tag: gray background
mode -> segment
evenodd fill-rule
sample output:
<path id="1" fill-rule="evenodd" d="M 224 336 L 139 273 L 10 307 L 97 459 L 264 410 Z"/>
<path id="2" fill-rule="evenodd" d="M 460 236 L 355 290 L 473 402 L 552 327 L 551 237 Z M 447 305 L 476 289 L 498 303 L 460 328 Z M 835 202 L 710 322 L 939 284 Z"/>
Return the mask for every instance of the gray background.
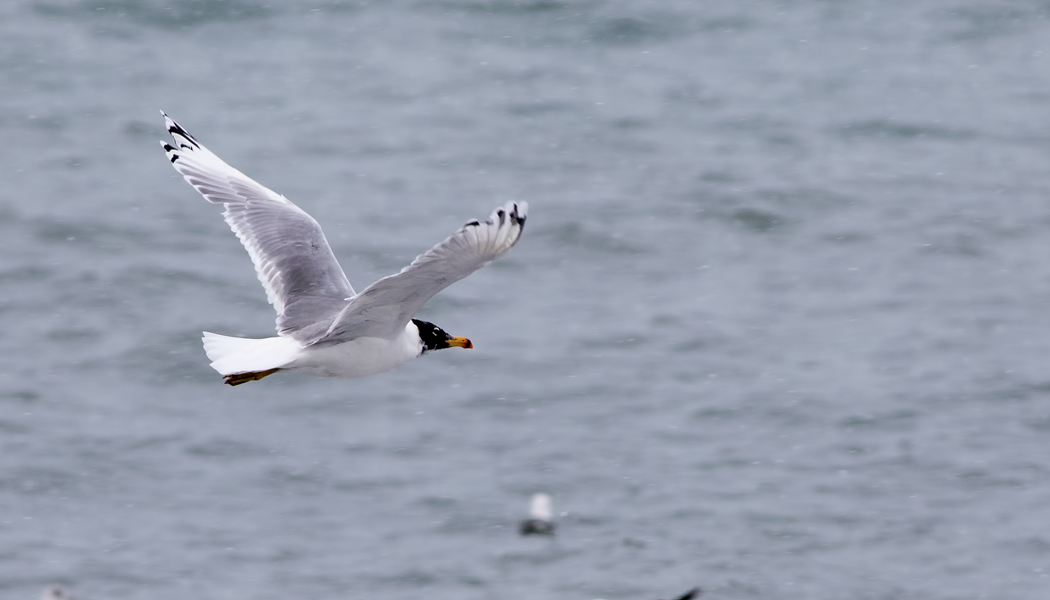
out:
<path id="1" fill-rule="evenodd" d="M 255 3 L 229 0 L 14 0 L 0 10 L 0 598 L 33 598 L 47 581 L 60 581 L 82 599 L 656 599 L 702 585 L 716 599 L 1046 599 L 1050 563 L 1050 315 L 1050 5 L 1045 0 L 689 2 L 527 0 Z M 237 388 L 224 387 L 199 348 L 200 330 L 259 337 L 272 335 L 273 316 L 245 253 L 221 219 L 168 165 L 157 142 L 164 137 L 161 107 L 230 163 L 297 202 L 321 222 L 352 283 L 359 288 L 394 271 L 468 220 L 511 198 L 531 202 L 525 237 L 509 256 L 437 296 L 419 315 L 475 342 L 476 350 L 439 352 L 389 374 L 356 381 L 281 375 Z M 521 539 L 514 530 L 533 491 L 551 492 L 561 525 L 556 540 Z"/>

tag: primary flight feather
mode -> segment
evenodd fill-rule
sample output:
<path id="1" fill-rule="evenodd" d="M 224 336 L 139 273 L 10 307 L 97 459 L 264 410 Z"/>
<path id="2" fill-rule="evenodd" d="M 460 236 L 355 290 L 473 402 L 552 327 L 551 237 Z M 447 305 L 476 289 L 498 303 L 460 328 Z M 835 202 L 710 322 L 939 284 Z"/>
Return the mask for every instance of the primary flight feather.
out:
<path id="1" fill-rule="evenodd" d="M 258 339 L 237 338 L 204 332 L 203 345 L 212 365 L 231 386 L 262 378 L 282 370 L 300 370 L 314 375 L 337 377 L 361 377 L 393 369 L 428 351 L 451 347 L 472 348 L 469 339 L 452 336 L 435 325 L 413 318 L 416 312 L 438 292 L 508 252 L 520 238 L 526 219 L 527 203 L 509 202 L 493 211 L 485 221 L 474 220 L 420 256 L 396 274 L 385 277 L 356 294 L 339 265 L 318 223 L 301 208 L 225 163 L 163 112 L 173 143 L 161 142 L 173 167 L 209 202 L 224 205 L 224 218 L 249 253 L 269 301 L 277 312 L 277 337 Z"/>

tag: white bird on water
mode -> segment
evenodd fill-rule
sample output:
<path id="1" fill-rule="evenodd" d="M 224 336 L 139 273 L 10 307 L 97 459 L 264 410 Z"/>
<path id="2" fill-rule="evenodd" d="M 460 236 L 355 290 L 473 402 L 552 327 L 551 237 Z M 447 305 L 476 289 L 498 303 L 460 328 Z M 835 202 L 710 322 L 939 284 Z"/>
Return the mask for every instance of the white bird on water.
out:
<path id="1" fill-rule="evenodd" d="M 521 535 L 553 535 L 555 531 L 555 527 L 550 496 L 544 493 L 538 493 L 532 496 L 530 504 L 530 518 L 522 521 L 519 528 Z"/>
<path id="2" fill-rule="evenodd" d="M 68 594 L 63 587 L 57 584 L 50 584 L 43 589 L 40 596 L 40 600 L 73 600 L 73 597 Z"/>
<path id="3" fill-rule="evenodd" d="M 452 347 L 473 348 L 470 339 L 450 335 L 435 325 L 412 317 L 435 294 L 508 252 L 518 240 L 525 224 L 528 203 L 509 202 L 493 211 L 485 221 L 473 220 L 416 259 L 398 273 L 379 280 L 359 293 L 354 292 L 317 222 L 298 206 L 228 165 L 162 112 L 174 144 L 161 142 L 172 165 L 207 201 L 225 206 L 223 216 L 248 251 L 271 304 L 277 312 L 277 337 L 252 340 L 203 332 L 203 345 L 213 368 L 224 376 L 226 384 L 239 385 L 285 370 L 297 370 L 315 375 L 334 377 L 360 377 L 391 370 L 429 351 Z"/>

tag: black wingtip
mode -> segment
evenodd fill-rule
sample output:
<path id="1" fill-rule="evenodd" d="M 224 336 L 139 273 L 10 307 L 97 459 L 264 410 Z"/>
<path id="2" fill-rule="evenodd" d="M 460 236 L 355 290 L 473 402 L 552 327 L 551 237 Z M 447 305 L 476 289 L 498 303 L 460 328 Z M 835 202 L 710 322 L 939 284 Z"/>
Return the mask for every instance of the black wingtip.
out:
<path id="1" fill-rule="evenodd" d="M 165 142 L 161 142 L 163 148 L 169 155 L 170 162 L 174 164 L 180 157 L 179 155 L 175 153 L 176 148 L 175 148 L 170 144 Z"/>
<path id="2" fill-rule="evenodd" d="M 173 119 L 165 113 L 161 111 L 168 124 L 167 131 L 173 136 L 180 147 L 189 149 L 201 147 L 198 141 Z M 192 144 L 192 147 L 180 142 L 180 137 L 190 144 Z"/>
<path id="3" fill-rule="evenodd" d="M 519 214 L 518 206 L 515 202 L 514 208 L 510 215 L 511 220 L 519 227 L 523 228 L 526 221 L 526 216 Z"/>
<path id="4" fill-rule="evenodd" d="M 176 135 L 180 135 L 188 139 L 192 139 L 188 133 L 176 122 L 173 120 L 171 120 L 171 124 L 168 128 L 168 132 Z"/>

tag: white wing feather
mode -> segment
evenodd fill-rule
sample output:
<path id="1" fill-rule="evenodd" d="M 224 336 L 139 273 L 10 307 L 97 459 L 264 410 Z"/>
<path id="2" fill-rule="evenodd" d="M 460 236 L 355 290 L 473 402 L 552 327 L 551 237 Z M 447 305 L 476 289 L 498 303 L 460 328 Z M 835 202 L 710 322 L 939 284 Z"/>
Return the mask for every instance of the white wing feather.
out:
<path id="1" fill-rule="evenodd" d="M 225 206 L 223 216 L 249 253 L 270 303 L 276 309 L 278 333 L 302 339 L 314 338 L 328 330 L 334 317 L 346 304 L 346 299 L 354 295 L 354 291 L 334 256 L 318 223 L 307 213 L 281 195 L 258 183 L 229 165 L 202 145 L 172 119 L 162 112 L 175 145 L 161 142 L 172 165 L 207 201 Z"/>
<path id="2" fill-rule="evenodd" d="M 508 252 L 520 238 L 526 219 L 527 203 L 510 202 L 493 211 L 484 222 L 470 221 L 457 232 L 418 257 L 400 272 L 377 281 L 351 300 L 338 316 L 328 332 L 314 343 L 338 342 L 363 336 L 391 337 L 403 330 L 407 323 L 424 304 L 437 293 L 453 283 L 462 279 Z"/>

